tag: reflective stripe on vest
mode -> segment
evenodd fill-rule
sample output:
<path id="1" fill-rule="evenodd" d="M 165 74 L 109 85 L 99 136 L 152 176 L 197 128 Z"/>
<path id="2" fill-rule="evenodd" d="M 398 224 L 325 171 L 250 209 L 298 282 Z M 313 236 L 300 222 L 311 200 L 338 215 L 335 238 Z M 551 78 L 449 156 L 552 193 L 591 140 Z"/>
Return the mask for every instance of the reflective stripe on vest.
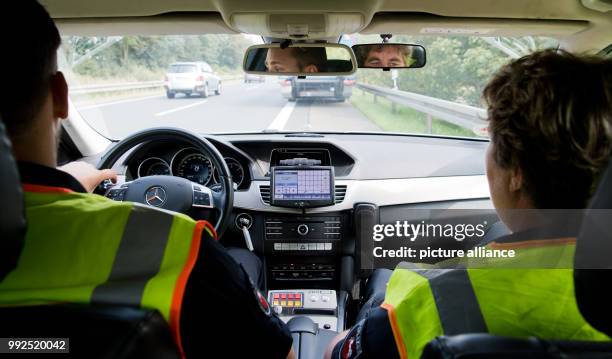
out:
<path id="1" fill-rule="evenodd" d="M 0 306 L 14 305 L 45 304 L 57 302 L 88 303 L 113 303 L 157 309 L 169 323 L 176 341 L 182 353 L 180 337 L 180 309 L 187 280 L 197 258 L 202 232 L 206 231 L 211 236 L 216 236 L 204 221 L 196 222 L 187 216 L 128 202 L 115 202 L 101 196 L 78 193 L 52 187 L 24 185 L 28 227 L 24 247 L 16 267 L 0 284 Z"/>
<path id="2" fill-rule="evenodd" d="M 573 274 L 571 269 L 504 268 L 497 267 L 460 269 L 418 269 L 413 265 L 403 263 L 397 267 L 389 281 L 383 306 L 387 311 L 400 358 L 419 358 L 426 344 L 438 335 L 454 335 L 463 333 L 484 332 L 507 336 L 535 336 L 544 338 L 583 340 L 610 340 L 607 336 L 591 327 L 584 319 L 578 310 L 573 289 Z M 565 240 L 555 242 L 546 242 L 544 246 L 516 245 L 517 257 L 536 259 L 549 258 L 545 252 L 564 256 L 553 261 L 564 264 L 572 261 L 574 245 Z"/>

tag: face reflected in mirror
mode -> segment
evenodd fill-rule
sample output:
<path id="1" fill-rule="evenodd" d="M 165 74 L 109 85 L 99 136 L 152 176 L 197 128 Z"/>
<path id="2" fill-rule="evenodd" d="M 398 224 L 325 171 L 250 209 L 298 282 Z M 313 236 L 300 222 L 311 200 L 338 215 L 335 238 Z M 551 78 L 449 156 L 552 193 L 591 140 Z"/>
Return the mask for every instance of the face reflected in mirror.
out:
<path id="1" fill-rule="evenodd" d="M 309 47 L 289 47 L 284 49 L 278 48 L 272 48 L 268 49 L 265 62 L 266 72 L 285 73 L 309 73 L 326 72 L 327 57 L 325 48 Z"/>
<path id="2" fill-rule="evenodd" d="M 275 76 L 279 74 L 286 74 L 296 76 L 323 76 L 332 73 L 336 76 L 353 74 L 357 68 L 355 58 L 351 49 L 347 45 L 322 43 L 318 44 L 294 44 L 282 49 L 279 43 L 252 46 L 246 51 L 243 63 L 243 68 L 246 73 Z"/>
<path id="3" fill-rule="evenodd" d="M 406 67 L 406 62 L 411 55 L 408 48 L 397 45 L 393 45 L 389 46 L 372 46 L 368 52 L 364 60 L 364 65 L 367 67 L 388 67 L 392 68 L 397 67 Z"/>
<path id="4" fill-rule="evenodd" d="M 359 68 L 416 68 L 424 66 L 425 62 L 425 49 L 417 45 L 397 44 L 382 43 L 378 44 L 366 44 L 352 46 L 357 58 Z"/>

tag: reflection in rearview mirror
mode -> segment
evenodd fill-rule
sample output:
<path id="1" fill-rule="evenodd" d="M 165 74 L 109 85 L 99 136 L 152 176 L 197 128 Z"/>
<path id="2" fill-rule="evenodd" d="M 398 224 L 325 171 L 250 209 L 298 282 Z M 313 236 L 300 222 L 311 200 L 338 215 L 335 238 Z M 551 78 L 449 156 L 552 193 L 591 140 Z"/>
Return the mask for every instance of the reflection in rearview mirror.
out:
<path id="1" fill-rule="evenodd" d="M 353 54 L 350 48 L 346 46 L 337 44 L 301 44 L 291 45 L 285 48 L 281 48 L 279 44 L 269 44 L 265 45 L 258 45 L 250 47 L 245 54 L 244 64 L 244 71 L 250 73 L 276 75 L 282 74 L 287 75 L 307 76 L 326 75 L 348 75 L 354 73 L 356 68 Z"/>
<path id="2" fill-rule="evenodd" d="M 426 55 L 425 48 L 419 45 L 388 43 L 377 43 L 375 44 L 363 44 L 351 46 L 354 52 L 357 60 L 357 64 L 359 68 L 380 68 L 384 69 L 399 68 L 420 68 L 424 66 L 426 62 Z"/>

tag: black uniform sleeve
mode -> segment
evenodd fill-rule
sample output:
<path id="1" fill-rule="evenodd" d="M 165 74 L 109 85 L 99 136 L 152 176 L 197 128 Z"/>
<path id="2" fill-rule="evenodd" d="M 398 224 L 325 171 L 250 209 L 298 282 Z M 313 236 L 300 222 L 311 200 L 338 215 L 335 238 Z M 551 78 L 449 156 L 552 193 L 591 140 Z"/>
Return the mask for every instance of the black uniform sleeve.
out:
<path id="1" fill-rule="evenodd" d="M 368 312 L 364 319 L 351 328 L 345 339 L 336 344 L 332 353 L 332 359 L 372 359 L 376 358 L 395 359 L 399 359 L 399 354 L 388 317 L 387 311 L 380 307 L 375 307 Z"/>
<path id="2" fill-rule="evenodd" d="M 292 337 L 286 326 L 274 313 L 266 303 L 261 303 L 261 294 L 256 288 L 245 271 L 227 252 L 219 243 L 203 234 L 198 259 L 188 280 L 182 305 L 180 325 L 183 348 L 187 358 L 204 358 L 219 353 L 226 357 L 285 358 L 292 347 Z"/>

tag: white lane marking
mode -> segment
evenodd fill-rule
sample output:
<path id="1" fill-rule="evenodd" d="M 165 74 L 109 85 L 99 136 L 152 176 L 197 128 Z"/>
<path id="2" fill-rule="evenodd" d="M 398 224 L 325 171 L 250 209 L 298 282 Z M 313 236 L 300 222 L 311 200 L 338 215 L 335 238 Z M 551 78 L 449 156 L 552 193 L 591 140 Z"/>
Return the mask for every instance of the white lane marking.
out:
<path id="1" fill-rule="evenodd" d="M 85 106 L 81 106 L 75 105 L 78 111 L 79 110 L 84 110 L 96 108 L 113 105 L 132 102 L 140 101 L 148 99 L 166 97 L 162 95 L 152 95 L 154 96 L 149 96 L 137 98 L 128 99 L 115 101 L 104 103 Z"/>
<path id="2" fill-rule="evenodd" d="M 296 102 L 288 102 L 281 110 L 267 128 L 267 130 L 276 130 L 280 131 L 283 130 L 291 115 L 295 107 Z"/>
<path id="3" fill-rule="evenodd" d="M 203 104 L 207 102 L 207 100 L 203 100 L 198 102 L 175 108 L 165 111 L 160 112 L 155 114 L 155 116 L 164 116 L 168 114 L 180 111 L 193 107 Z"/>

